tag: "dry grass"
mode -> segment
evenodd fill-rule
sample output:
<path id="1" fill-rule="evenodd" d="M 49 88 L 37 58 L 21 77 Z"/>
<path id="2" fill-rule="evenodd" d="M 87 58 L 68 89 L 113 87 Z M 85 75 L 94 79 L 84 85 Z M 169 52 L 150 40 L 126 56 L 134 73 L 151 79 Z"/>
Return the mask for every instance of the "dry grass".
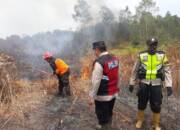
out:
<path id="1" fill-rule="evenodd" d="M 13 90 L 14 94 L 11 98 L 11 104 L 5 104 L 1 103 L 0 106 L 0 129 L 6 128 L 8 126 L 7 125 L 12 127 L 13 129 L 24 128 L 31 129 L 31 125 L 29 125 L 33 122 L 28 122 L 29 118 L 29 113 L 35 113 L 33 112 L 42 113 L 44 112 L 38 107 L 41 106 L 45 106 L 45 104 L 52 99 L 48 99 L 49 95 L 55 94 L 58 89 L 58 82 L 56 78 L 57 77 L 46 77 L 48 76 L 44 77 L 40 80 L 35 81 L 19 80 L 11 80 L 10 85 L 13 85 Z M 95 57 L 91 54 L 87 54 L 86 56 L 81 59 L 81 75 L 77 76 L 78 75 L 72 75 L 70 79 L 71 87 L 71 89 L 73 93 L 73 99 L 80 100 L 87 100 L 89 91 L 91 85 L 90 78 L 92 69 L 92 65 L 94 58 Z M 176 47 L 169 46 L 167 50 L 166 51 L 170 60 L 171 64 L 173 80 L 173 84 L 175 92 L 179 94 L 180 92 L 180 86 L 179 88 L 180 82 L 179 78 L 180 76 L 180 53 L 179 51 L 180 47 L 176 46 Z M 122 78 L 121 83 L 121 87 L 125 87 L 128 85 L 129 79 L 131 73 L 132 67 L 135 61 L 137 55 L 134 53 L 138 53 L 137 52 L 131 53 L 133 52 L 129 52 L 127 53 L 123 53 L 121 56 L 121 52 L 117 55 L 120 61 L 121 70 L 120 71 Z M 43 126 L 39 126 L 39 130 L 41 130 L 41 127 L 44 128 Z M 2 72 L 6 70 L 5 68 Z"/>
<path id="2" fill-rule="evenodd" d="M 6 128 L 18 130 L 22 128 L 32 129 L 30 128 L 32 127 L 31 124 L 33 122 L 28 121 L 30 117 L 30 114 L 35 113 L 43 113 L 43 110 L 40 108 L 38 107 L 43 106 L 47 103 L 47 100 L 51 100 L 52 99 L 44 98 L 49 94 L 51 94 L 55 92 L 57 88 L 57 81 L 55 78 L 51 77 L 51 78 L 44 79 L 36 81 L 20 80 L 14 80 L 13 83 L 15 87 L 13 89 L 14 93 L 12 97 L 11 98 L 11 103 L 7 104 L 1 103 L 0 106 L 0 129 L 4 129 Z"/>
<path id="3" fill-rule="evenodd" d="M 17 130 L 22 129 L 33 129 L 42 130 L 46 127 L 43 125 L 49 125 L 49 122 L 53 122 L 52 121 L 50 117 L 45 118 L 42 122 L 50 121 L 45 124 L 41 124 L 41 122 L 39 119 L 43 118 L 40 116 L 46 116 L 51 113 L 44 112 L 44 107 L 46 107 L 47 103 L 51 103 L 57 104 L 59 100 L 54 101 L 54 95 L 58 89 L 57 85 L 58 82 L 56 78 L 52 77 L 49 79 L 47 78 L 36 81 L 30 82 L 32 81 L 21 80 L 17 80 L 16 83 L 17 86 L 16 93 L 12 100 L 11 104 L 7 105 L 4 105 L 4 104 L 0 106 L 0 121 L 1 121 L 0 125 L 0 129 L 2 128 L 6 128 L 11 130 L 13 129 Z M 83 80 L 79 77 L 71 77 L 70 79 L 71 85 L 71 89 L 73 93 L 73 97 L 72 98 L 74 99 L 71 106 L 76 103 L 77 100 L 86 100 L 88 96 L 87 94 L 90 88 L 86 87 L 90 85 L 88 80 Z M 37 125 L 32 126 L 32 125 L 35 120 L 37 124 Z M 67 111 L 71 111 L 71 107 L 67 109 Z M 32 114 L 32 113 L 36 113 L 37 114 Z M 84 96 L 87 95 L 87 97 Z"/>
<path id="4" fill-rule="evenodd" d="M 15 63 L 13 58 L 9 56 L 2 53 L 0 53 L 0 101 L 6 103 L 7 103 L 11 102 L 13 94 L 13 88 L 15 88 L 14 84 L 14 80 L 17 78 L 17 71 Z"/>
<path id="5" fill-rule="evenodd" d="M 177 92 L 180 96 L 180 53 L 179 49 L 180 51 L 180 46 L 178 45 L 174 46 L 172 46 L 168 47 L 167 52 L 170 62 L 171 66 L 173 81 L 173 87 L 176 93 Z"/>
<path id="6" fill-rule="evenodd" d="M 138 52 L 142 51 L 137 49 L 139 48 L 127 47 L 121 48 L 120 46 L 120 49 L 118 48 L 110 50 L 110 52 L 118 57 L 119 57 L 120 63 L 120 69 L 121 81 L 120 83 L 121 87 L 125 87 L 128 86 L 129 80 L 131 73 L 133 65 L 137 57 Z M 174 45 L 170 45 L 165 48 L 164 49 L 167 54 L 168 58 L 170 62 L 170 66 L 172 71 L 173 84 L 173 88 L 176 95 L 180 95 L 180 51 L 180 47 L 179 45 L 173 44 Z M 91 68 L 92 62 L 94 58 L 92 55 L 86 55 L 82 60 L 85 65 L 89 70 L 89 72 L 91 72 Z M 90 78 L 91 73 L 89 73 L 88 78 Z"/>
<path id="7" fill-rule="evenodd" d="M 80 76 L 82 80 L 86 80 L 89 79 L 90 75 L 91 76 L 92 69 L 93 67 L 93 63 L 95 59 L 93 52 L 88 52 L 90 53 L 87 53 L 84 57 L 80 59 L 81 68 L 81 72 Z"/>

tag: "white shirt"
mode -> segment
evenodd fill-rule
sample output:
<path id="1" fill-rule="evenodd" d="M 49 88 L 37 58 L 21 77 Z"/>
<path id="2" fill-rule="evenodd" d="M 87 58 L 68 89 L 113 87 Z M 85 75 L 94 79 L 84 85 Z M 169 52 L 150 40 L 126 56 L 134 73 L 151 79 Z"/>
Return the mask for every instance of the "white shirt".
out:
<path id="1" fill-rule="evenodd" d="M 94 99 L 98 101 L 109 101 L 118 96 L 118 93 L 113 94 L 115 95 L 101 96 L 97 95 L 98 90 L 102 79 L 103 77 L 103 68 L 97 61 L 94 66 L 94 68 L 92 74 L 92 89 L 90 91 L 89 96 Z M 108 53 L 109 52 L 105 52 L 101 53 L 99 57 L 104 56 L 102 55 L 107 55 Z"/>

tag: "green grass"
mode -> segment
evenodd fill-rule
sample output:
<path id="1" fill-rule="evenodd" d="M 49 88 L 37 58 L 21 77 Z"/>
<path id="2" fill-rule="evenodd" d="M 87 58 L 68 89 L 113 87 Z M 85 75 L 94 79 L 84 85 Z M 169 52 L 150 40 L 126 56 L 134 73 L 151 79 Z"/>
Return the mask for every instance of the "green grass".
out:
<path id="1" fill-rule="evenodd" d="M 125 55 L 130 54 L 137 54 L 137 53 L 146 49 L 145 46 L 134 46 L 129 43 L 123 43 L 125 44 L 121 44 L 115 48 L 111 49 L 110 48 L 110 53 L 111 53 L 117 56 Z"/>
<path id="2" fill-rule="evenodd" d="M 146 45 L 147 44 L 134 46 L 130 43 L 122 43 L 120 44 L 115 48 L 110 49 L 110 53 L 115 54 L 113 55 L 120 56 L 130 54 L 138 54 L 138 53 L 147 49 Z M 168 48 L 173 45 L 171 44 L 161 44 L 158 48 L 158 50 L 166 51 L 167 49 Z M 179 44 L 176 45 L 175 43 L 176 46 L 180 46 Z"/>

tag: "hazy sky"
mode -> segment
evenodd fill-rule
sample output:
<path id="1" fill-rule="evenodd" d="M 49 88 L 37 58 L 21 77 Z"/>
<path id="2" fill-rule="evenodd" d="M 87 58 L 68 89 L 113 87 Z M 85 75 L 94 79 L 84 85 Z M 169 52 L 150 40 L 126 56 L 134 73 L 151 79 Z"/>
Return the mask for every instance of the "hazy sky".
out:
<path id="1" fill-rule="evenodd" d="M 74 6 L 77 2 L 77 0 L 0 0 L 0 37 L 6 38 L 5 37 L 13 34 L 17 34 L 22 36 L 25 35 L 32 35 L 39 32 L 52 31 L 56 29 L 62 29 L 64 30 L 75 29 L 77 25 L 74 21 L 72 17 L 72 15 L 74 11 Z M 129 6 L 131 11 L 134 12 L 134 9 L 138 4 L 141 0 L 86 0 L 91 3 L 94 8 L 94 10 L 96 9 L 96 5 L 107 5 L 112 11 L 117 13 L 120 9 L 124 8 L 127 4 Z M 160 9 L 160 14 L 163 15 L 169 10 L 172 14 L 176 14 L 180 16 L 180 0 L 155 0 L 157 4 L 157 5 Z"/>

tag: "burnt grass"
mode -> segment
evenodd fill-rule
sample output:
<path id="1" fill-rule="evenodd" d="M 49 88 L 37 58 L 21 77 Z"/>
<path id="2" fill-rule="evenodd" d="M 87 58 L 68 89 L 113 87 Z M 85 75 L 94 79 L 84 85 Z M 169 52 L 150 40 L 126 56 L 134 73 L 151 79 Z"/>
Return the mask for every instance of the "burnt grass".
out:
<path id="1" fill-rule="evenodd" d="M 97 125 L 97 121 L 94 110 L 94 106 L 88 106 L 88 90 L 90 86 L 90 82 L 91 81 L 87 80 L 76 79 L 71 81 L 71 87 L 73 91 L 73 97 L 57 97 L 55 96 L 57 89 L 56 87 L 47 88 L 45 93 L 44 84 L 31 84 L 34 89 L 36 87 L 35 95 L 42 96 L 37 98 L 29 98 L 26 102 L 24 105 L 21 105 L 21 110 L 21 114 L 19 114 L 20 109 L 16 109 L 16 112 L 11 109 L 8 110 L 4 113 L 0 115 L 0 129 L 3 130 L 96 130 Z M 137 103 L 136 90 L 133 94 L 129 93 L 127 87 L 123 87 L 115 104 L 113 122 L 113 130 L 135 130 L 134 126 L 137 109 Z M 162 118 L 161 125 L 163 130 L 180 130 L 180 100 L 176 97 L 172 97 L 167 100 L 165 93 L 164 94 L 164 99 L 162 107 L 162 112 L 161 114 Z M 146 120 L 141 130 L 151 130 L 151 111 L 148 105 L 146 112 Z M 37 102 L 33 105 L 28 102 Z M 34 92 L 33 89 L 29 92 Z M 29 106 L 25 104 L 31 104 Z M 46 85 L 51 85 L 50 83 Z M 39 87 L 41 89 L 36 89 Z"/>

